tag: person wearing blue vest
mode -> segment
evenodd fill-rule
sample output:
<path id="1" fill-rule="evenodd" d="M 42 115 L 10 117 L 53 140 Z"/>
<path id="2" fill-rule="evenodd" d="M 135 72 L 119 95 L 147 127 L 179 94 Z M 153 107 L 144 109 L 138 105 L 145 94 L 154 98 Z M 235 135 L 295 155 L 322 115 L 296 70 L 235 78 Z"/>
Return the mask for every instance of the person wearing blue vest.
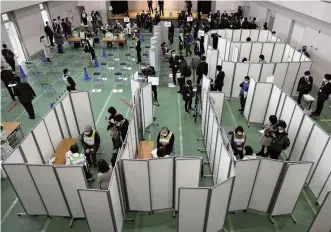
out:
<path id="1" fill-rule="evenodd" d="M 249 80 L 250 80 L 249 76 L 246 76 L 243 82 L 239 85 L 241 88 L 239 96 L 240 97 L 240 101 L 241 109 L 238 110 L 240 111 L 242 115 L 245 107 L 245 105 L 247 96 L 249 85 Z"/>
<path id="2" fill-rule="evenodd" d="M 85 128 L 84 133 L 82 133 L 81 138 L 81 142 L 85 152 L 86 159 L 90 167 L 91 166 L 93 162 L 95 168 L 96 166 L 97 168 L 96 159 L 96 153 L 98 150 L 100 146 L 100 137 L 97 131 L 92 129 L 93 128 L 89 125 L 88 124 Z"/>

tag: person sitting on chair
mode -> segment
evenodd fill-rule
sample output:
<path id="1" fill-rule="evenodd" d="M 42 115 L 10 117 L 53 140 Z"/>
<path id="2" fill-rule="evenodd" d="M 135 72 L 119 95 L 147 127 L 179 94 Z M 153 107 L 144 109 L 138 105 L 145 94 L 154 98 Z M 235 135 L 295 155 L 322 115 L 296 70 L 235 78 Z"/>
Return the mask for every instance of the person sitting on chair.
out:
<path id="1" fill-rule="evenodd" d="M 167 127 L 163 127 L 160 132 L 157 138 L 157 149 L 163 148 L 165 149 L 165 153 L 166 155 L 170 155 L 173 151 L 174 141 L 175 137 L 173 133 L 169 130 L 168 129 Z"/>
<path id="2" fill-rule="evenodd" d="M 81 138 L 81 142 L 83 147 L 85 151 L 86 160 L 91 167 L 92 163 L 94 164 L 94 167 L 97 167 L 96 158 L 96 153 L 98 150 L 100 146 L 100 142 L 101 142 L 100 136 L 96 130 L 93 130 L 91 126 L 89 125 L 88 124 L 85 128 L 84 133 L 82 133 Z"/>

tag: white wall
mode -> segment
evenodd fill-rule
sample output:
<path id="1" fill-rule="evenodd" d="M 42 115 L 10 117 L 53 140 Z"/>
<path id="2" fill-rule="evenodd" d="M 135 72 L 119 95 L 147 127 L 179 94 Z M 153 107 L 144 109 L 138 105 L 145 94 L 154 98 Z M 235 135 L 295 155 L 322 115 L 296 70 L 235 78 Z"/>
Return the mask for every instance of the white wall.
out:
<path id="1" fill-rule="evenodd" d="M 78 6 L 78 2 L 76 1 L 49 1 L 47 5 L 48 5 L 48 8 L 51 20 L 57 17 L 58 16 L 65 19 L 67 16 L 71 22 L 74 23 L 74 26 L 77 27 L 80 25 L 80 18 L 77 6 Z"/>
<path id="2" fill-rule="evenodd" d="M 266 8 L 262 7 L 257 4 L 252 2 L 252 3 L 249 4 L 250 7 L 247 14 L 244 16 L 248 15 L 249 21 L 253 19 L 255 17 L 260 19 L 259 28 L 262 28 L 265 22 L 267 22 L 267 12 L 268 12 Z"/>
<path id="3" fill-rule="evenodd" d="M 244 5 L 243 1 L 216 1 L 215 9 L 215 13 L 218 10 L 220 10 L 221 14 L 225 10 L 229 13 L 233 11 L 237 12 L 238 6 L 242 6 Z"/>
<path id="4" fill-rule="evenodd" d="M 302 46 L 301 41 L 303 37 L 305 29 L 305 26 L 300 24 L 296 22 L 295 22 L 292 34 L 291 36 L 290 45 L 297 50 Z"/>
<path id="5" fill-rule="evenodd" d="M 3 43 L 7 45 L 9 49 L 11 49 L 13 51 L 8 35 L 7 31 L 3 23 L 1 21 L 1 43 Z M 1 56 L 1 60 L 4 60 L 3 56 Z M 2 47 L 1 48 L 2 50 Z"/>
<path id="6" fill-rule="evenodd" d="M 104 23 L 107 18 L 107 10 L 108 10 L 106 1 L 104 0 L 100 1 L 94 0 L 96 1 L 91 0 L 89 1 L 78 1 L 78 6 L 84 6 L 85 10 L 85 12 L 89 15 L 91 14 L 92 10 L 95 11 L 99 11 L 103 21 Z"/>
<path id="7" fill-rule="evenodd" d="M 8 0 L 4 1 L 1 1 L 1 13 L 7 12 L 19 9 L 30 6 L 44 2 L 46 2 L 49 0 L 45 0 L 37 1 L 39 0 L 30 1 L 32 0 L 26 1 L 13 1 Z"/>
<path id="8" fill-rule="evenodd" d="M 164 1 L 164 10 L 179 10 L 177 11 L 183 10 L 185 5 L 185 1 L 181 0 L 173 0 L 167 1 L 168 0 Z M 148 10 L 148 5 L 146 0 L 140 0 L 136 1 L 128 1 L 128 7 L 130 11 L 139 11 L 144 10 L 144 11 Z M 197 1 L 192 1 L 192 11 L 196 11 L 197 9 Z M 153 9 L 154 9 L 158 6 L 157 2 L 159 2 L 157 0 L 153 0 Z"/>
<path id="9" fill-rule="evenodd" d="M 288 36 L 292 20 L 289 18 L 288 18 L 281 14 L 277 13 L 276 14 L 276 15 L 272 31 L 276 31 L 276 36 L 280 38 L 285 41 L 287 41 Z"/>

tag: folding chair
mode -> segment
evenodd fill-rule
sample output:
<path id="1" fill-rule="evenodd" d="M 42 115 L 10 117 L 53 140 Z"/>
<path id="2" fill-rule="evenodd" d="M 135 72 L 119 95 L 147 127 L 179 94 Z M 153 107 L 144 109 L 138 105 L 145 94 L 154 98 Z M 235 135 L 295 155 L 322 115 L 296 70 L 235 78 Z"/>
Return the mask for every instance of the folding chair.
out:
<path id="1" fill-rule="evenodd" d="M 93 74 L 92 83 L 94 86 L 99 87 L 100 87 L 102 90 L 104 85 L 103 84 L 102 76 L 101 72 L 94 72 Z"/>
<path id="2" fill-rule="evenodd" d="M 123 76 L 122 72 L 117 72 L 113 75 L 115 75 L 115 87 L 122 86 L 120 87 L 124 88 L 124 83 Z"/>

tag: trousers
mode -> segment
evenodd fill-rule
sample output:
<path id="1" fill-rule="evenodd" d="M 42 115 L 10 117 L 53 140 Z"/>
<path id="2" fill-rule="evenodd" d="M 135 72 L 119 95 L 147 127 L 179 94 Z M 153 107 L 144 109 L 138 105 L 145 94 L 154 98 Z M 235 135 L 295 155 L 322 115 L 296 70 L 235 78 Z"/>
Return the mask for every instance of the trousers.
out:
<path id="1" fill-rule="evenodd" d="M 11 87 L 7 86 L 9 85 L 7 84 L 5 85 L 13 101 L 15 101 L 15 96 Z"/>
<path id="2" fill-rule="evenodd" d="M 244 110 L 246 102 L 246 98 L 242 95 L 240 95 L 240 101 L 241 109 Z"/>
<path id="3" fill-rule="evenodd" d="M 22 106 L 24 107 L 28 114 L 30 118 L 35 118 L 34 107 L 33 109 L 32 101 L 28 102 L 21 102 Z"/>

